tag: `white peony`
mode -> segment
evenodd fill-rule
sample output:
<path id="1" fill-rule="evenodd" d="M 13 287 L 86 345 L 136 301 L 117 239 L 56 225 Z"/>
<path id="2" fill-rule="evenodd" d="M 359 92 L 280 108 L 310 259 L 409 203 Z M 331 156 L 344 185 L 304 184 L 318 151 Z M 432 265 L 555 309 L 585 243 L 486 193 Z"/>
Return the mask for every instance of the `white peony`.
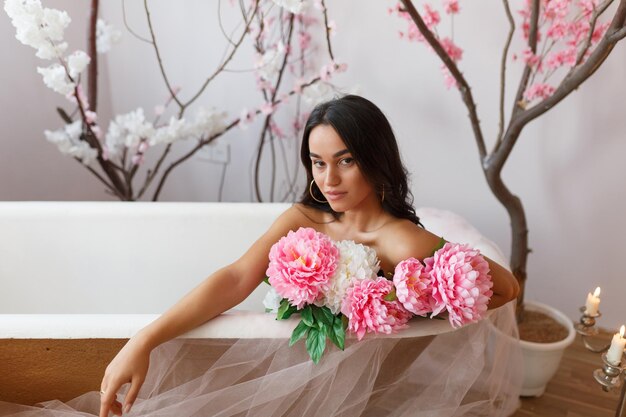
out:
<path id="1" fill-rule="evenodd" d="M 316 304 L 327 306 L 333 314 L 338 314 L 341 309 L 341 305 L 347 290 L 355 280 L 371 279 L 375 278 L 379 269 L 379 262 L 375 251 L 371 248 L 350 240 L 335 242 L 340 254 L 336 271 L 330 281 L 329 290 L 325 293 L 325 297 Z"/>
<path id="2" fill-rule="evenodd" d="M 59 93 L 66 96 L 72 92 L 75 87 L 75 84 L 68 80 L 64 67 L 56 63 L 46 67 L 38 67 L 37 70 L 43 76 L 43 80 L 46 86 Z"/>
<path id="3" fill-rule="evenodd" d="M 96 49 L 98 54 L 102 54 L 107 52 L 111 49 L 112 45 L 119 42 L 121 38 L 122 33 L 112 25 L 108 24 L 102 19 L 98 19 L 96 27 Z"/>
<path id="4" fill-rule="evenodd" d="M 77 158 L 84 164 L 88 166 L 94 162 L 98 155 L 97 150 L 92 148 L 86 141 L 80 140 L 80 136 L 82 132 L 82 120 L 78 120 L 67 125 L 62 129 L 55 131 L 44 131 L 47 140 L 56 145 L 61 153 Z"/>
<path id="5" fill-rule="evenodd" d="M 67 57 L 67 63 L 70 75 L 73 78 L 77 76 L 83 71 L 90 62 L 91 58 L 84 51 L 78 50 Z"/>
<path id="6" fill-rule="evenodd" d="M 268 313 L 277 314 L 282 298 L 276 291 L 274 287 L 270 287 L 269 291 L 267 293 L 264 298 L 263 303 Z"/>
<path id="7" fill-rule="evenodd" d="M 123 149 L 137 147 L 140 143 L 142 139 L 150 140 L 155 131 L 153 125 L 145 120 L 143 108 L 139 108 L 134 111 L 124 114 L 116 116 L 115 120 L 110 124 L 105 139 L 107 148 L 109 153 L 108 157 L 112 159 L 120 154 Z"/>
<path id="8" fill-rule="evenodd" d="M 287 10 L 292 13 L 296 14 L 300 14 L 306 7 L 308 3 L 304 0 L 272 0 L 275 4 Z"/>

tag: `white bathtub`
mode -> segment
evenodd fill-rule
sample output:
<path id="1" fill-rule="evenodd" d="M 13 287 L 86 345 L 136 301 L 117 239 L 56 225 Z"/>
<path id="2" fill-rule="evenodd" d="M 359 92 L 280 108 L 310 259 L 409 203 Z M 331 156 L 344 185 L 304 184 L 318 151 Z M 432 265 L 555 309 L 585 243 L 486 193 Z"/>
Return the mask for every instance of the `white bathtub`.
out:
<path id="1" fill-rule="evenodd" d="M 0 401 L 31 404 L 56 398 L 65 401 L 90 390 L 97 390 L 105 366 L 129 337 L 155 318 L 217 268 L 233 261 L 255 240 L 288 205 L 282 204 L 218 203 L 0 202 Z M 181 339 L 288 339 L 296 320 L 278 322 L 263 312 L 262 299 L 267 289 L 264 283 L 234 309 L 188 333 Z M 499 249 L 454 213 L 431 209 L 420 209 L 418 214 L 428 229 L 453 241 L 469 243 L 497 262 L 507 264 Z M 411 338 L 428 337 L 453 332 L 447 321 L 433 320 L 412 321 L 410 328 L 391 337 Z"/>

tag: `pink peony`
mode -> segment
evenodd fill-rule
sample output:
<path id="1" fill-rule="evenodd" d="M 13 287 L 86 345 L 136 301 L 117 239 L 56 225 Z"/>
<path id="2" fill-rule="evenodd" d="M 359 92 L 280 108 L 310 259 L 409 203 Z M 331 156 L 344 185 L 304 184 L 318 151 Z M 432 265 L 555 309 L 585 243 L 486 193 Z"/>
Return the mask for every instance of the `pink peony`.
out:
<path id="1" fill-rule="evenodd" d="M 403 328 L 411 317 L 411 313 L 407 312 L 399 301 L 387 301 L 383 298 L 393 290 L 392 282 L 382 277 L 373 280 L 364 280 L 356 281 L 353 286 L 348 289 L 342 305 L 341 312 L 349 319 L 348 328 L 351 332 L 356 333 L 358 340 L 362 339 L 367 331 L 388 334 L 395 330 Z"/>
<path id="2" fill-rule="evenodd" d="M 393 280 L 396 290 L 396 296 L 405 309 L 416 315 L 424 315 L 432 311 L 431 303 L 432 289 L 432 281 L 431 276 L 425 271 L 421 262 L 414 258 L 410 258 L 401 262 L 396 266 Z"/>
<path id="3" fill-rule="evenodd" d="M 424 260 L 426 266 L 425 270 L 430 274 L 433 280 L 433 291 L 432 295 L 433 305 L 433 317 L 445 309 L 449 312 L 449 320 L 453 327 L 459 327 L 467 323 L 479 320 L 487 310 L 487 304 L 493 293 L 491 289 L 493 284 L 489 272 L 489 266 L 478 250 L 473 249 L 466 244 L 457 244 L 447 243 L 435 253 L 433 257 Z"/>
<path id="4" fill-rule="evenodd" d="M 327 289 L 329 280 L 335 271 L 339 254 L 338 250 L 329 237 L 310 228 L 300 228 L 296 232 L 290 231 L 287 236 L 283 237 L 271 248 L 269 256 L 270 262 L 266 272 L 270 283 L 281 297 L 288 299 L 290 303 L 300 309 L 306 304 L 312 303 Z"/>

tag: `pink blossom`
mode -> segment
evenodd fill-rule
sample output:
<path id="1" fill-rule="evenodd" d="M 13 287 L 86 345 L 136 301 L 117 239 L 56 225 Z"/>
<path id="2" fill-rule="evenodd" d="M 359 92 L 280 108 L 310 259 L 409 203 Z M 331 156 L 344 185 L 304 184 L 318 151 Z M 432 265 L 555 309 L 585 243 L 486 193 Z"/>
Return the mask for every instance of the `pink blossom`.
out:
<path id="1" fill-rule="evenodd" d="M 553 94 L 556 88 L 545 83 L 536 83 L 526 90 L 524 95 L 527 101 L 531 101 L 537 98 L 545 99 Z"/>
<path id="2" fill-rule="evenodd" d="M 601 24 L 594 29 L 591 40 L 594 44 L 595 43 L 599 42 L 604 35 L 611 23 L 607 22 L 602 24 Z"/>
<path id="3" fill-rule="evenodd" d="M 144 162 L 144 158 L 143 154 L 138 153 L 134 155 L 133 156 L 131 160 L 131 161 L 133 165 L 140 165 Z"/>
<path id="4" fill-rule="evenodd" d="M 460 10 L 459 3 L 458 5 L 458 0 L 444 0 L 444 11 L 448 14 L 457 14 Z"/>
<path id="5" fill-rule="evenodd" d="M 442 65 L 441 68 L 444 78 L 444 85 L 445 85 L 447 89 L 449 89 L 453 87 L 457 88 L 458 86 L 457 80 L 452 75 L 448 69 L 445 65 Z"/>
<path id="6" fill-rule="evenodd" d="M 275 108 L 275 107 L 272 103 L 268 102 L 266 102 L 261 106 L 260 110 L 262 114 L 266 115 L 270 115 L 274 112 Z"/>
<path id="7" fill-rule="evenodd" d="M 458 61 L 462 59 L 463 50 L 454 44 L 454 43 L 451 39 L 446 37 L 439 42 L 443 48 L 453 61 Z"/>
<path id="8" fill-rule="evenodd" d="M 86 110 L 88 111 L 85 111 L 85 119 L 86 123 L 91 124 L 95 123 L 97 119 L 97 114 L 94 112 L 90 110 Z"/>
<path id="9" fill-rule="evenodd" d="M 309 48 L 311 43 L 312 38 L 310 34 L 309 33 L 304 31 L 300 31 L 298 34 L 299 42 L 299 46 L 301 50 L 305 50 Z"/>
<path id="10" fill-rule="evenodd" d="M 440 14 L 429 5 L 425 3 L 424 8 L 425 10 L 423 14 L 423 18 L 424 22 L 428 28 L 431 32 L 440 22 Z"/>
<path id="11" fill-rule="evenodd" d="M 560 67 L 564 65 L 574 66 L 576 62 L 578 52 L 576 47 L 569 47 L 567 49 L 553 53 L 547 57 L 546 62 L 547 67 L 551 69 L 555 69 Z"/>
<path id="12" fill-rule="evenodd" d="M 522 58 L 527 65 L 532 68 L 537 67 L 540 62 L 540 57 L 533 53 L 530 47 L 526 47 L 522 52 Z"/>
<path id="13" fill-rule="evenodd" d="M 447 243 L 435 253 L 433 257 L 425 259 L 425 271 L 430 274 L 433 281 L 433 291 L 432 295 L 433 305 L 432 315 L 435 316 L 445 309 L 449 312 L 449 320 L 453 327 L 459 327 L 467 323 L 479 320 L 487 310 L 487 304 L 492 294 L 491 288 L 493 284 L 489 272 L 489 266 L 478 250 L 472 249 L 466 244 L 459 244 Z"/>
<path id="14" fill-rule="evenodd" d="M 570 6 L 571 0 L 551 0 L 547 2 L 546 1 L 543 12 L 544 16 L 547 20 L 561 19 L 565 18 L 568 14 Z"/>
<path id="15" fill-rule="evenodd" d="M 269 278 L 270 283 L 281 297 L 288 299 L 290 303 L 300 309 L 306 304 L 313 303 L 328 287 L 328 281 L 335 271 L 339 254 L 338 250 L 329 237 L 310 228 L 300 228 L 295 232 L 291 231 L 272 246 L 269 256 L 270 261 L 266 274 Z"/>
<path id="16" fill-rule="evenodd" d="M 590 17 L 594 10 L 598 5 L 598 0 L 578 0 L 578 6 L 582 9 L 584 17 Z"/>
<path id="17" fill-rule="evenodd" d="M 270 129 L 271 131 L 276 137 L 281 138 L 285 138 L 286 136 L 281 128 L 272 120 L 270 122 Z"/>
<path id="18" fill-rule="evenodd" d="M 399 301 L 404 307 L 408 311 L 416 315 L 424 315 L 432 311 L 431 303 L 432 287 L 432 280 L 429 274 L 425 272 L 423 264 L 418 260 L 414 258 L 410 258 L 401 262 L 396 266 L 393 280 L 396 290 L 396 295 Z"/>
<path id="19" fill-rule="evenodd" d="M 569 28 L 568 24 L 561 20 L 557 20 L 550 26 L 546 33 L 546 36 L 553 39 L 557 41 L 565 37 L 568 32 Z"/>
<path id="20" fill-rule="evenodd" d="M 393 290 L 392 282 L 382 277 L 371 280 L 358 280 L 348 290 L 342 304 L 341 312 L 349 319 L 348 330 L 356 334 L 359 341 L 363 338 L 366 332 L 370 332 L 390 334 L 394 331 L 405 327 L 411 315 L 398 301 L 387 301 L 383 298 Z"/>

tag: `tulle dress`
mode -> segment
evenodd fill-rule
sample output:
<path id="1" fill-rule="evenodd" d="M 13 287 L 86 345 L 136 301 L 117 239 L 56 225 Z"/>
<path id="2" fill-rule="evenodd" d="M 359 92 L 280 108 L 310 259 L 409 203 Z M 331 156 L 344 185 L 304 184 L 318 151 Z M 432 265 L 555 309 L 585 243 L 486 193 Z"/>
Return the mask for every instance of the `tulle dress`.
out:
<path id="1" fill-rule="evenodd" d="M 368 335 L 361 341 L 348 337 L 344 352 L 330 345 L 318 365 L 311 362 L 302 342 L 289 348 L 287 338 L 194 339 L 175 339 L 160 346 L 152 352 L 149 373 L 129 416 L 223 417 L 318 416 L 429 416 L 509 416 L 518 407 L 521 384 L 521 358 L 514 312 L 514 301 L 490 312 L 486 318 L 477 323 L 435 334 L 379 336 Z M 98 416 L 100 401 L 99 392 L 88 392 L 68 402 L 52 401 L 30 406 L 0 402 L 0 416 L 38 417 Z M 410 327 L 418 329 L 432 320 L 423 318 L 414 318 Z M 123 400 L 127 387 L 118 394 L 118 400 Z"/>

